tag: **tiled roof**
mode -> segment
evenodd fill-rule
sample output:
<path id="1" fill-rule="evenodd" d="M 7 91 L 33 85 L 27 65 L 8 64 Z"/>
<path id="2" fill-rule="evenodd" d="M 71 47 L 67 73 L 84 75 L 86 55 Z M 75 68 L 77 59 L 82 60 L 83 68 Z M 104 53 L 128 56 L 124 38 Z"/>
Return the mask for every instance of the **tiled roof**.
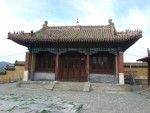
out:
<path id="1" fill-rule="evenodd" d="M 25 64 L 25 62 L 23 61 L 18 61 L 16 60 L 14 64 L 16 66 L 24 66 Z"/>
<path id="2" fill-rule="evenodd" d="M 150 62 L 150 49 L 148 48 L 147 50 L 148 56 L 137 60 L 137 61 Z"/>
<path id="3" fill-rule="evenodd" d="M 47 26 L 48 22 L 46 21 L 42 28 L 39 31 L 35 32 L 31 31 L 30 33 L 24 33 L 24 31 L 22 31 L 15 33 L 8 33 L 8 39 L 9 39 L 21 45 L 28 47 L 80 47 L 104 47 L 102 48 L 109 47 L 111 48 L 116 47 L 122 47 L 123 52 L 124 51 L 137 41 L 138 39 L 142 37 L 142 32 L 141 30 L 137 30 L 131 31 L 133 30 L 128 30 L 121 32 L 116 31 L 114 24 L 110 18 L 109 20 L 109 24 L 107 25 L 87 26 L 82 26 L 78 25 L 72 26 Z"/>
<path id="4" fill-rule="evenodd" d="M 15 70 L 15 66 L 11 66 L 7 65 L 5 69 L 6 70 Z"/>
<path id="5" fill-rule="evenodd" d="M 142 58 L 137 60 L 138 61 L 149 62 L 150 61 L 150 57 L 146 57 Z"/>
<path id="6" fill-rule="evenodd" d="M 102 42 L 119 42 L 126 41 L 134 39 L 141 38 L 142 37 L 142 33 L 140 30 L 130 31 L 132 30 L 127 30 L 124 32 L 118 32 L 115 30 L 114 23 L 113 24 L 111 18 L 109 21 L 109 25 L 99 26 L 82 26 L 78 25 L 74 26 L 48 26 L 44 24 L 42 29 L 36 32 L 31 31 L 31 33 L 24 33 L 23 31 L 15 33 L 9 33 L 7 38 L 15 41 L 32 42 L 46 42 L 44 41 L 53 42 Z"/>
<path id="7" fill-rule="evenodd" d="M 6 70 L 0 70 L 0 75 L 6 75 Z"/>

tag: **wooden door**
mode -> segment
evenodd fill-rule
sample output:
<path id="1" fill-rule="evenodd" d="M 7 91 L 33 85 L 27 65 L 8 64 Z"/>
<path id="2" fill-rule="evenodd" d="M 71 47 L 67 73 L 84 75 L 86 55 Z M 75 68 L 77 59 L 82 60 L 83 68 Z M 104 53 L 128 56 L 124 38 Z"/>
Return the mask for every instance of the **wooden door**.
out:
<path id="1" fill-rule="evenodd" d="M 75 53 L 71 52 L 73 53 L 67 53 L 61 56 L 60 67 L 60 74 L 59 79 L 62 81 L 85 81 L 87 80 L 85 67 L 86 61 L 86 57 L 83 55 L 79 53 Z"/>

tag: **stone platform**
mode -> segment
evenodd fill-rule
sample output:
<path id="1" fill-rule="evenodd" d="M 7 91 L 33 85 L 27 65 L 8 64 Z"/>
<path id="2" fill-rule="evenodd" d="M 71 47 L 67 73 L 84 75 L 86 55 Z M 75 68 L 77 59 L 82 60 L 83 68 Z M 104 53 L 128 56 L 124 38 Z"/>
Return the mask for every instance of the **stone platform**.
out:
<path id="1" fill-rule="evenodd" d="M 130 92 L 131 90 L 131 89 L 130 85 L 125 84 L 125 85 L 114 84 L 102 83 L 98 83 L 82 82 L 68 82 L 52 81 L 29 81 L 23 82 L 25 81 L 21 81 L 17 83 L 17 87 L 24 88 L 43 88 L 48 90 L 61 91 L 81 91 L 88 92 L 96 90 L 97 91 L 107 91 L 124 92 Z"/>

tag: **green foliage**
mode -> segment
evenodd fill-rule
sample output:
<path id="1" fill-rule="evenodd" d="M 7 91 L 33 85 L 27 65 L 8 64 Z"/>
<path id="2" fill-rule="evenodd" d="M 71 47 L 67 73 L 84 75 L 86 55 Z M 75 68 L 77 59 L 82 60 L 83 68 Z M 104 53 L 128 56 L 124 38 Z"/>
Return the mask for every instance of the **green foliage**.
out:
<path id="1" fill-rule="evenodd" d="M 35 34 L 37 38 L 43 37 L 44 34 L 40 31 L 41 32 L 38 32 Z"/>
<path id="2" fill-rule="evenodd" d="M 51 111 L 43 110 L 42 109 L 41 113 L 51 113 Z"/>
<path id="3" fill-rule="evenodd" d="M 78 108 L 76 112 L 77 113 L 79 113 L 81 108 L 83 107 L 83 104 L 81 104 Z"/>
<path id="4" fill-rule="evenodd" d="M 15 109 L 16 106 L 13 106 L 13 107 L 7 110 L 7 111 L 11 111 Z"/>

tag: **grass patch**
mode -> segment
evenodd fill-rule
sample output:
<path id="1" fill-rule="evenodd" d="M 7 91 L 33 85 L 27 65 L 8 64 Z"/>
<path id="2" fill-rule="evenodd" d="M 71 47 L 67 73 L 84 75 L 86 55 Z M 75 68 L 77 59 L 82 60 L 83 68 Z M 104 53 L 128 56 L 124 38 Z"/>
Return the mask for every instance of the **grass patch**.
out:
<path id="1" fill-rule="evenodd" d="M 6 111 L 11 111 L 15 109 L 16 106 L 15 106 L 11 108 Z"/>
<path id="2" fill-rule="evenodd" d="M 51 113 L 51 111 L 43 110 L 39 113 Z"/>
<path id="3" fill-rule="evenodd" d="M 29 109 L 29 107 L 20 107 L 22 108 L 18 108 L 21 109 Z"/>

